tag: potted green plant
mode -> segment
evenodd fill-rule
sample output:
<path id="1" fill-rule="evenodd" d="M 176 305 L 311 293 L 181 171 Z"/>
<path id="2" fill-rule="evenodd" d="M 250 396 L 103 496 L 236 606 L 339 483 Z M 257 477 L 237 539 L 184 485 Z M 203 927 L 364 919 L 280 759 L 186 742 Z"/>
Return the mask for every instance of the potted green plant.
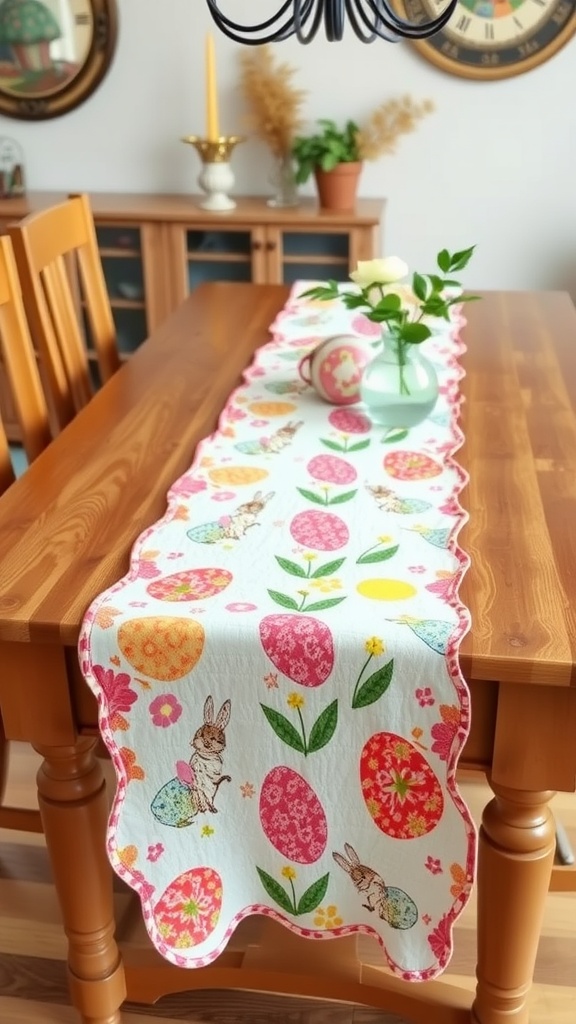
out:
<path id="1" fill-rule="evenodd" d="M 432 111 L 435 107 L 429 99 L 417 103 L 408 95 L 403 97 L 390 99 L 374 110 L 363 127 L 349 119 L 342 128 L 332 119 L 318 119 L 319 129 L 307 135 L 297 136 L 294 140 L 292 152 L 296 167 L 296 181 L 300 184 L 305 183 L 314 173 L 321 207 L 333 209 L 348 210 L 354 208 L 359 178 L 364 160 L 376 160 L 383 155 L 394 153 L 400 136 L 414 131 L 419 120 Z"/>
<path id="2" fill-rule="evenodd" d="M 355 122 L 349 119 L 342 129 L 331 119 L 319 119 L 320 130 L 308 136 L 302 136 L 295 139 L 292 152 L 296 165 L 296 182 L 300 184 L 305 183 L 314 173 L 321 206 L 336 209 L 350 209 L 354 206 L 358 182 L 362 166 L 362 162 L 358 148 L 358 137 L 359 129 Z"/>

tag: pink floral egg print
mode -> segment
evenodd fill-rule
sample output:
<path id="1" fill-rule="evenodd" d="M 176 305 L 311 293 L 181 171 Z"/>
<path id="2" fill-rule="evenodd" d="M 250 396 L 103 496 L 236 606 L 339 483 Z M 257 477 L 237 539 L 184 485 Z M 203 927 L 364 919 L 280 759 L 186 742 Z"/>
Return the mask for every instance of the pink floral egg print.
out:
<path id="1" fill-rule="evenodd" d="M 427 479 L 440 475 L 443 470 L 440 464 L 424 453 L 398 450 L 387 454 L 383 461 L 385 471 L 393 478 L 406 481 Z"/>
<path id="2" fill-rule="evenodd" d="M 350 463 L 343 459 L 336 456 L 322 454 L 311 459 L 307 466 L 307 470 L 311 476 L 318 480 L 330 483 L 343 485 L 351 483 L 357 479 L 357 471 Z"/>
<path id="3" fill-rule="evenodd" d="M 370 419 L 362 413 L 356 410 L 344 408 L 340 408 L 331 412 L 328 418 L 331 425 L 342 432 L 349 434 L 357 434 L 366 433 L 370 431 L 372 425 Z"/>
<path id="4" fill-rule="evenodd" d="M 153 916 L 157 929 L 167 946 L 177 949 L 191 948 L 197 946 L 206 940 L 214 930 L 218 922 L 222 904 L 222 882 L 218 873 L 210 867 L 197 867 L 183 873 L 170 883 L 154 907 Z"/>
<path id="5" fill-rule="evenodd" d="M 353 317 L 351 324 L 352 329 L 361 336 L 373 338 L 380 338 L 382 334 L 382 326 L 372 321 L 361 312 Z"/>
<path id="6" fill-rule="evenodd" d="M 259 803 L 259 813 L 263 830 L 269 841 L 286 860 L 304 864 L 312 864 L 322 856 L 326 848 L 328 831 L 326 815 L 318 798 L 311 786 L 302 776 L 287 766 L 277 766 L 268 773 L 262 785 Z"/>
<path id="7" fill-rule="evenodd" d="M 395 839 L 414 839 L 429 833 L 436 827 L 442 816 L 444 805 L 443 793 L 439 780 L 422 754 L 410 743 L 402 737 L 393 733 L 381 732 L 373 735 L 364 745 L 360 760 L 360 775 L 362 794 L 368 811 L 376 826 L 384 833 Z"/>
<path id="8" fill-rule="evenodd" d="M 323 684 L 331 673 L 334 662 L 334 649 L 332 635 L 329 628 L 321 621 L 307 615 L 280 613 L 267 616 L 260 623 L 259 630 L 261 643 L 266 653 L 277 669 L 293 681 L 307 687 L 316 687 Z"/>
<path id="9" fill-rule="evenodd" d="M 162 601 L 175 602 L 197 601 L 206 599 L 219 593 L 228 587 L 232 581 L 233 577 L 229 570 L 213 567 L 182 571 L 156 580 L 147 586 L 147 591 L 150 596 Z"/>
<path id="10" fill-rule="evenodd" d="M 296 542 L 306 548 L 324 551 L 332 551 L 344 547 L 349 541 L 349 531 L 345 522 L 339 517 L 332 513 L 314 510 L 309 510 L 296 514 L 290 524 L 290 533 Z"/>

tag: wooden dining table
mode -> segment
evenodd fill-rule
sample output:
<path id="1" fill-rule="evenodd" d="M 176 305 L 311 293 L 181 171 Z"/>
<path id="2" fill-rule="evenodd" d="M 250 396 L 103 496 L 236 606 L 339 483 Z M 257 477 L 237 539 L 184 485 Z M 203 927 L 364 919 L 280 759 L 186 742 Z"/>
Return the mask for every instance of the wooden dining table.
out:
<path id="1" fill-rule="evenodd" d="M 466 441 L 456 458 L 471 476 L 460 500 L 471 516 L 459 539 L 472 561 L 459 593 L 472 612 L 472 629 L 461 644 L 460 663 L 472 694 L 472 726 L 460 765 L 487 773 L 494 796 L 485 810 L 479 837 L 477 995 L 443 980 L 412 985 L 392 977 L 385 967 L 366 962 L 354 937 L 313 943 L 263 919 L 244 945 L 234 940 L 210 967 L 186 971 L 166 963 L 152 948 L 121 957 L 115 938 L 112 878 L 104 843 L 109 803 L 101 765 L 96 703 L 79 671 L 77 645 L 83 615 L 93 599 L 127 572 L 132 544 L 143 529 L 163 515 L 168 487 L 191 463 L 197 443 L 214 429 L 220 411 L 289 294 L 284 286 L 217 283 L 200 286 L 144 344 L 0 500 L 0 706 L 7 738 L 30 743 L 44 759 L 37 778 L 39 806 L 69 949 L 68 960 L 71 997 L 84 1024 L 120 1024 L 123 999 L 151 1001 L 170 991 L 229 987 L 329 998 L 394 1010 L 421 1024 L 528 1024 L 530 987 L 555 850 L 555 828 L 548 801 L 555 790 L 574 792 L 576 776 L 576 312 L 568 295 L 560 292 L 487 292 L 466 308 L 462 425 Z M 554 876 L 554 886 L 573 886 L 573 878 Z"/>

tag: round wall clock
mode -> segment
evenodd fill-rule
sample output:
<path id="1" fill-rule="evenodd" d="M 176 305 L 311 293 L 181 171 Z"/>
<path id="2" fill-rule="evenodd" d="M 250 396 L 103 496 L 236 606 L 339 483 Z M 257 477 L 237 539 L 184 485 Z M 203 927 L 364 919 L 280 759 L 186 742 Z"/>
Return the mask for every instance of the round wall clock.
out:
<path id="1" fill-rule="evenodd" d="M 0 113 L 14 118 L 36 120 L 58 116 L 75 108 L 91 94 L 109 68 L 115 48 L 117 28 L 117 13 L 116 0 L 0 0 Z"/>
<path id="2" fill-rule="evenodd" d="M 429 39 L 412 43 L 422 56 L 447 72 L 465 77 L 485 80 L 503 78 L 529 71 L 555 54 L 576 33 L 576 0 L 460 0 L 447 27 Z M 428 19 L 446 5 L 445 0 L 398 0 L 407 16 L 416 22 Z"/>

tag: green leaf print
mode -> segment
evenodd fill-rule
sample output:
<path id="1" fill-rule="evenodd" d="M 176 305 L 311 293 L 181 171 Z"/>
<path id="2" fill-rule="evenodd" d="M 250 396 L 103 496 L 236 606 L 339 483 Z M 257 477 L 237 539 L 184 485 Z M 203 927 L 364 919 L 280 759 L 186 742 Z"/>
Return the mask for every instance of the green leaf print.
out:
<path id="1" fill-rule="evenodd" d="M 302 738 L 296 729 L 286 717 L 274 709 L 265 705 L 261 704 L 260 705 L 269 723 L 278 737 L 289 746 L 301 753 L 305 753 L 305 747 Z"/>
<path id="2" fill-rule="evenodd" d="M 302 578 L 306 578 L 307 575 L 304 569 L 296 563 L 288 559 L 279 556 L 275 556 L 277 561 L 281 568 L 292 575 Z"/>
<path id="3" fill-rule="evenodd" d="M 332 575 L 338 571 L 345 561 L 345 558 L 340 558 L 324 564 L 316 568 L 316 569 L 310 576 L 311 579 L 317 579 L 323 577 Z"/>
<path id="4" fill-rule="evenodd" d="M 322 600 L 311 604 L 304 608 L 303 610 L 307 612 L 320 610 L 324 610 L 337 605 L 346 599 L 344 595 L 343 597 Z"/>
<path id="5" fill-rule="evenodd" d="M 407 437 L 409 431 L 405 429 L 392 428 L 386 432 L 382 439 L 382 443 L 390 444 L 391 443 L 398 443 Z"/>
<path id="6" fill-rule="evenodd" d="M 267 893 L 282 909 L 291 914 L 295 913 L 292 901 L 287 893 L 281 885 L 264 870 L 256 866 L 256 868 L 263 886 Z"/>
<path id="7" fill-rule="evenodd" d="M 308 752 L 310 753 L 318 751 L 330 741 L 336 729 L 338 717 L 338 700 L 336 699 L 323 710 L 312 727 L 308 741 Z"/>
<path id="8" fill-rule="evenodd" d="M 358 451 L 368 448 L 371 440 L 367 439 L 356 443 L 348 447 L 347 452 L 353 452 Z"/>
<path id="9" fill-rule="evenodd" d="M 357 494 L 357 489 L 329 498 L 328 504 L 330 505 L 341 504 L 350 500 Z"/>
<path id="10" fill-rule="evenodd" d="M 297 602 L 292 597 L 273 590 L 268 589 L 268 594 L 275 602 L 288 609 L 295 610 L 299 607 Z"/>
<path id="11" fill-rule="evenodd" d="M 323 445 L 331 450 L 342 452 L 346 450 L 344 446 L 338 443 L 331 441 L 327 439 L 320 439 Z"/>
<path id="12" fill-rule="evenodd" d="M 368 677 L 359 688 L 352 701 L 352 708 L 357 709 L 369 706 L 380 698 L 386 691 L 391 683 L 394 665 L 393 659 Z"/>
<path id="13" fill-rule="evenodd" d="M 398 545 L 379 551 L 374 551 L 364 554 L 357 559 L 357 564 L 367 564 L 385 561 L 393 557 L 399 551 L 399 545 Z"/>
<path id="14" fill-rule="evenodd" d="M 327 503 L 324 497 L 318 495 L 313 492 L 303 488 L 298 487 L 297 489 L 300 494 L 307 499 L 317 504 L 324 505 Z"/>
<path id="15" fill-rule="evenodd" d="M 301 915 L 309 913 L 316 909 L 322 901 L 327 891 L 329 879 L 329 872 L 311 885 L 301 896 L 297 906 L 297 914 Z"/>

